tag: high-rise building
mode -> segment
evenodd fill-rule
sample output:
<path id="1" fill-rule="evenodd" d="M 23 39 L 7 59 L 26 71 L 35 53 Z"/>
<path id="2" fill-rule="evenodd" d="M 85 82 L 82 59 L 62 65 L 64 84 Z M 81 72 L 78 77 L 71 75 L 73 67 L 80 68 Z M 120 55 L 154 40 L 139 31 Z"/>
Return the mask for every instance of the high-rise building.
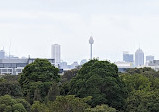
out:
<path id="1" fill-rule="evenodd" d="M 150 55 L 148 56 L 146 56 L 146 62 L 150 62 L 154 60 L 154 56 Z"/>
<path id="2" fill-rule="evenodd" d="M 129 52 L 123 52 L 123 61 L 128 62 L 133 62 L 134 61 L 133 58 L 133 54 L 129 54 Z"/>
<path id="3" fill-rule="evenodd" d="M 51 58 L 54 59 L 55 59 L 55 65 L 59 65 L 61 60 L 61 54 L 60 45 L 56 44 L 53 44 L 51 48 Z"/>
<path id="4" fill-rule="evenodd" d="M 144 65 L 144 52 L 139 48 L 135 53 L 135 65 L 136 67 Z"/>
<path id="5" fill-rule="evenodd" d="M 5 54 L 4 50 L 0 50 L 0 59 L 4 59 L 5 58 Z"/>

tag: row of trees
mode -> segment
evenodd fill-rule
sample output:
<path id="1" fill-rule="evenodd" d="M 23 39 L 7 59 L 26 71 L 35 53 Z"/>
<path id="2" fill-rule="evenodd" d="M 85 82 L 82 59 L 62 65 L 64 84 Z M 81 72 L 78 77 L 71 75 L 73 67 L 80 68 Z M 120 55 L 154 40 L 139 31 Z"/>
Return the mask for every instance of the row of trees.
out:
<path id="1" fill-rule="evenodd" d="M 133 69 L 128 70 L 126 73 L 118 73 L 118 69 L 116 65 L 107 61 L 100 61 L 95 59 L 90 61 L 82 66 L 82 68 L 69 71 L 65 72 L 64 76 L 58 76 L 58 69 L 51 65 L 47 60 L 43 59 L 37 59 L 32 64 L 27 65 L 23 71 L 23 73 L 18 76 L 5 75 L 0 78 L 0 112 L 8 112 L 12 111 L 19 112 L 78 112 L 134 112 L 158 112 L 159 110 L 159 73 L 149 68 Z"/>

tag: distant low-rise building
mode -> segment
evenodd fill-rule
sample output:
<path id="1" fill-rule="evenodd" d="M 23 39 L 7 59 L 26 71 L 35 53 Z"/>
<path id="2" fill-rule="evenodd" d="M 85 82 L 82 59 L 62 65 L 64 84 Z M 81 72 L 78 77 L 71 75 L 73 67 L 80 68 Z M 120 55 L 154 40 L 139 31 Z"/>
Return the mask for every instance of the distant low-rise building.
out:
<path id="1" fill-rule="evenodd" d="M 150 62 L 154 60 L 154 56 L 150 55 L 148 56 L 146 56 L 146 62 Z"/>
<path id="2" fill-rule="evenodd" d="M 71 65 L 71 69 L 73 69 L 79 66 L 78 62 L 73 62 Z"/>
<path id="3" fill-rule="evenodd" d="M 36 60 L 31 58 L 27 59 L 0 59 L 0 74 L 6 74 L 19 75 L 17 74 L 21 73 L 25 66 L 35 61 Z M 53 59 L 48 59 L 48 60 L 53 66 L 55 64 L 55 60 Z"/>
<path id="4" fill-rule="evenodd" d="M 134 68 L 134 64 L 131 62 L 129 62 L 119 61 L 114 63 L 117 65 L 119 73 L 120 72 L 125 72 L 127 69 Z"/>
<path id="5" fill-rule="evenodd" d="M 63 69 L 67 69 L 68 67 L 67 62 L 61 62 L 60 64 L 60 68 Z"/>

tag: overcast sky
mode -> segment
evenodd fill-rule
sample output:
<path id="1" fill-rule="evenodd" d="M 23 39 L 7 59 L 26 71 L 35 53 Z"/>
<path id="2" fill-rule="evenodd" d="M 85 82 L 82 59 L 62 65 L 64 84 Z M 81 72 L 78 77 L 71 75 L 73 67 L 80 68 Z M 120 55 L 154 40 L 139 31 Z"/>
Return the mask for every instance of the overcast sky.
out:
<path id="1" fill-rule="evenodd" d="M 122 60 L 122 51 L 128 51 L 133 54 L 139 47 L 144 51 L 145 55 L 154 55 L 155 59 L 159 59 L 159 0 L 0 0 L 0 49 L 4 48 L 7 54 L 9 51 L 9 46 L 11 46 L 10 50 L 13 55 L 21 57 L 23 56 L 27 57 L 29 55 L 34 58 L 51 58 L 51 44 L 60 44 L 62 52 L 61 51 L 62 60 L 72 63 L 74 61 L 79 61 L 83 59 L 89 59 L 90 55 L 89 51 L 90 47 L 88 41 L 90 36 L 92 35 L 95 41 L 93 48 L 93 56 L 103 60 L 111 60 L 112 62 Z"/>

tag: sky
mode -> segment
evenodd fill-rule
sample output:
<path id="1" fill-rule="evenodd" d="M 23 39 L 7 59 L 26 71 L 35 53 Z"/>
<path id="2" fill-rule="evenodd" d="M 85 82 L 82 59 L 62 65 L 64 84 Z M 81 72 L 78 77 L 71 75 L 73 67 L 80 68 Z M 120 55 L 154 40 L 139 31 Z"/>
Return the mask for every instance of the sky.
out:
<path id="1" fill-rule="evenodd" d="M 51 44 L 61 44 L 61 59 L 70 63 L 84 59 L 90 59 L 90 49 L 89 40 L 90 36 L 93 36 L 95 42 L 93 46 L 93 57 L 98 58 L 101 60 L 109 60 L 113 62 L 122 60 L 122 55 L 123 51 L 128 51 L 133 54 L 140 47 L 144 51 L 145 55 L 154 55 L 155 59 L 159 59 L 159 30 L 159 0 L 0 0 L 0 49 L 4 49 L 7 54 L 12 54 L 16 56 L 23 57 L 23 56 L 28 57 L 28 55 L 33 58 L 51 58 Z"/>

